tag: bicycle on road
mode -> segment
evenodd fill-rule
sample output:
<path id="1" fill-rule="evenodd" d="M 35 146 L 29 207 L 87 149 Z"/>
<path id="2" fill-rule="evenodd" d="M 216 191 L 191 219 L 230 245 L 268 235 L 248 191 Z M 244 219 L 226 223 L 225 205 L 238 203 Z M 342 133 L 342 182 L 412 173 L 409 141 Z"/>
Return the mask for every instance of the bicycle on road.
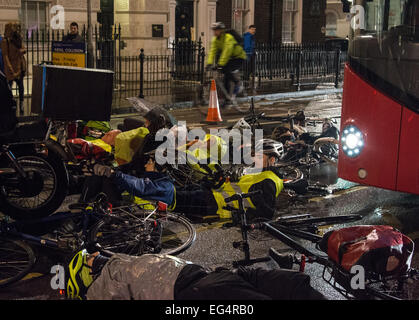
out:
<path id="1" fill-rule="evenodd" d="M 294 265 L 299 265 L 299 272 L 304 272 L 306 263 L 316 263 L 323 267 L 322 278 L 347 299 L 376 300 L 399 300 L 407 297 L 407 284 L 409 279 L 419 279 L 419 271 L 410 267 L 401 272 L 390 276 L 369 270 L 365 271 L 365 289 L 353 289 L 352 282 L 353 274 L 346 270 L 340 263 L 336 262 L 322 246 L 323 236 L 319 235 L 321 226 L 343 225 L 358 221 L 363 217 L 359 215 L 342 215 L 323 217 L 313 217 L 309 214 L 282 216 L 273 220 L 253 223 L 247 223 L 243 201 L 261 191 L 244 194 L 236 194 L 226 199 L 226 204 L 237 200 L 239 204 L 239 209 L 227 205 L 226 209 L 232 211 L 238 218 L 243 240 L 234 242 L 233 246 L 242 250 L 245 256 L 243 260 L 233 262 L 234 267 L 249 265 L 261 262 L 274 261 L 282 268 L 292 269 Z M 298 253 L 294 255 L 283 255 L 273 248 L 269 248 L 269 256 L 257 258 L 250 258 L 249 233 L 259 229 L 270 234 Z M 311 248 L 301 242 L 307 241 L 315 247 Z"/>
<path id="2" fill-rule="evenodd" d="M 248 95 L 245 82 L 241 79 L 240 84 L 240 92 L 236 98 L 233 94 L 234 85 L 231 81 L 229 93 L 225 87 L 224 80 L 224 75 L 221 70 L 215 70 L 204 73 L 204 80 L 196 87 L 194 100 L 194 104 L 203 115 L 207 115 L 210 99 L 212 80 L 215 81 L 219 106 L 223 112 L 229 109 L 237 111 L 238 113 L 245 114 L 249 112 L 251 108 L 251 97 L 254 93 L 253 88 L 251 91 L 251 96 L 249 96 Z M 232 103 L 229 105 L 226 103 L 228 102 Z"/>
<path id="3" fill-rule="evenodd" d="M 48 248 L 62 254 L 63 259 L 59 263 L 65 263 L 76 251 L 85 248 L 90 252 L 99 251 L 109 256 L 115 253 L 123 253 L 137 256 L 147 253 L 158 253 L 176 255 L 190 247 L 196 238 L 196 231 L 190 222 L 182 216 L 175 213 L 168 213 L 166 205 L 156 202 L 154 210 L 146 210 L 140 205 L 130 205 L 113 208 L 109 205 L 104 194 L 100 194 L 92 204 L 88 205 L 78 204 L 71 206 L 72 211 L 57 213 L 51 216 L 34 220 L 9 222 L 7 218 L 0 222 L 0 288 L 11 284 L 21 279 L 30 272 L 37 259 L 37 251 L 41 248 Z"/>

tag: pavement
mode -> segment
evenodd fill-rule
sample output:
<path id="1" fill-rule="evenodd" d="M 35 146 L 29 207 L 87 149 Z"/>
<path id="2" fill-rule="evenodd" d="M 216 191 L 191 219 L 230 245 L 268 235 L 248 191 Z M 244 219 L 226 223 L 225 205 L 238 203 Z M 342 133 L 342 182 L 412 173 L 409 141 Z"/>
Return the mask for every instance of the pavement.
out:
<path id="1" fill-rule="evenodd" d="M 412 238 L 417 246 L 419 239 L 419 196 L 389 191 L 371 187 L 360 186 L 337 178 L 337 173 L 329 167 L 319 167 L 317 178 L 327 180 L 330 184 L 343 190 L 325 197 L 313 197 L 302 203 L 291 203 L 285 194 L 281 200 L 278 215 L 309 213 L 314 216 L 330 216 L 344 214 L 359 214 L 364 218 L 356 224 L 387 224 L 395 227 Z M 232 261 L 241 259 L 245 256 L 240 250 L 233 248 L 232 243 L 241 239 L 241 234 L 238 228 L 223 228 L 223 222 L 196 223 L 197 239 L 189 249 L 178 256 L 210 268 L 223 267 L 231 267 Z M 281 115 L 303 109 L 307 116 L 316 117 L 332 117 L 340 115 L 341 93 L 332 93 L 306 97 L 289 97 L 275 101 L 263 100 L 258 101 L 257 110 L 263 110 L 268 115 Z M 56 290 L 52 290 L 50 284 L 51 276 L 48 269 L 54 260 L 40 262 L 27 278 L 5 289 L 0 290 L 0 299 L 56 300 L 62 298 Z M 282 242 L 261 231 L 253 231 L 250 238 L 251 257 L 261 257 L 267 255 L 269 248 L 273 247 L 281 253 L 294 253 Z M 307 264 L 306 273 L 310 275 L 312 286 L 324 294 L 328 299 L 337 300 L 345 300 L 342 296 L 322 279 L 323 268 L 315 264 Z M 202 115 L 198 110 L 183 108 L 170 110 L 177 119 L 186 120 L 189 127 L 201 126 Z M 413 300 L 419 300 L 419 283 L 411 283 L 409 287 L 409 298 Z M 230 123 L 237 121 L 242 116 L 232 113 L 227 113 L 222 116 Z M 138 114 L 124 115 L 120 117 L 113 117 L 111 124 L 114 128 L 124 117 L 133 116 L 139 118 Z M 59 211 L 65 211 L 69 203 L 75 202 L 78 196 L 69 196 Z M 274 261 L 255 265 L 269 269 L 278 267 Z M 419 268 L 419 256 L 416 249 L 416 254 L 412 262 L 413 267 Z M 327 228 L 321 231 L 327 232 Z"/>

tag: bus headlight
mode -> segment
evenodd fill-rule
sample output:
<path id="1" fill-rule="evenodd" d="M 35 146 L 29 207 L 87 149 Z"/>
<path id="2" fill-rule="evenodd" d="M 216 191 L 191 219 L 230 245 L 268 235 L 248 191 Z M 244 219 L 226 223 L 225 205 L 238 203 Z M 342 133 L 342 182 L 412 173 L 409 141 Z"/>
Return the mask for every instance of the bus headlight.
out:
<path id="1" fill-rule="evenodd" d="M 356 127 L 352 125 L 348 125 L 350 126 L 345 127 L 342 134 L 341 141 L 343 150 L 346 155 L 353 158 L 358 156 L 361 152 L 364 146 L 364 139 L 363 135 L 360 130 Z"/>

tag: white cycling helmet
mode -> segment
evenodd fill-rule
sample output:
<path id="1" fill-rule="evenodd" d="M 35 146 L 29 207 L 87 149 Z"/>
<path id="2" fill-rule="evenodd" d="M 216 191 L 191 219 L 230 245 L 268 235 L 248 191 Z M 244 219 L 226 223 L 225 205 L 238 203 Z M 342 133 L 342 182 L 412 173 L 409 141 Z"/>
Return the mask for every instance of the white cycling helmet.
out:
<path id="1" fill-rule="evenodd" d="M 214 22 L 216 23 L 212 23 L 211 28 L 213 30 L 222 29 L 226 29 L 225 24 L 222 22 Z"/>
<path id="2" fill-rule="evenodd" d="M 255 148 L 255 152 L 260 152 L 261 150 L 263 154 L 270 156 L 274 156 L 278 158 L 280 160 L 283 158 L 284 154 L 284 147 L 282 143 L 271 139 L 263 139 L 257 142 L 256 143 Z"/>

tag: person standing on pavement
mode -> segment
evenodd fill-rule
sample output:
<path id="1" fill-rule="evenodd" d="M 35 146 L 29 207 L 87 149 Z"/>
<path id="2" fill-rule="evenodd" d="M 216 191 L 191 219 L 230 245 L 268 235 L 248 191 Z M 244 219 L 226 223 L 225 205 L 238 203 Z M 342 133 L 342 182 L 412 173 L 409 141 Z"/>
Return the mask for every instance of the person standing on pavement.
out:
<path id="1" fill-rule="evenodd" d="M 245 75 L 247 80 L 249 78 L 250 74 L 254 74 L 255 54 L 255 42 L 256 26 L 254 25 L 250 25 L 247 32 L 243 35 L 244 43 L 244 49 L 246 53 L 247 57 L 247 68 L 246 73 Z"/>
<path id="2" fill-rule="evenodd" d="M 62 41 L 65 42 L 74 42 L 79 43 L 84 42 L 83 36 L 82 38 L 79 33 L 79 29 L 78 25 L 76 22 L 72 22 L 70 25 L 70 32 L 64 37 Z"/>
<path id="3" fill-rule="evenodd" d="M 6 77 L 10 87 L 12 87 L 13 82 L 16 82 L 19 92 L 19 104 L 20 114 L 23 115 L 24 87 L 24 82 L 23 80 L 26 73 L 26 60 L 24 56 L 26 52 L 26 48 L 24 47 L 23 40 L 21 33 L 21 29 L 19 24 L 14 22 L 6 23 L 5 30 L 5 36 L 1 43 L 1 48 L 3 57 L 4 69 Z"/>

